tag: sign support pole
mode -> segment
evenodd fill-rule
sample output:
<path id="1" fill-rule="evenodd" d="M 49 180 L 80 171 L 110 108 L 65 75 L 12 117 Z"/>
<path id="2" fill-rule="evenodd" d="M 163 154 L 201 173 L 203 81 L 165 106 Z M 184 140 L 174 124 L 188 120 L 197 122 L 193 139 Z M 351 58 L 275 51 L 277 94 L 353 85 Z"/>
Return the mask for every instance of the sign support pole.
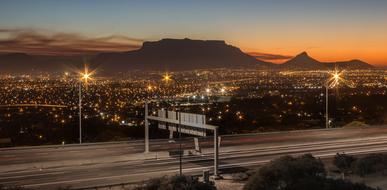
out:
<path id="1" fill-rule="evenodd" d="M 146 100 L 145 105 L 145 153 L 149 153 L 149 128 L 148 113 L 148 103 Z"/>
<path id="2" fill-rule="evenodd" d="M 219 144 L 220 140 L 218 134 L 218 126 L 209 125 L 205 123 L 205 119 L 203 123 L 200 122 L 198 123 L 186 121 L 186 119 L 182 120 L 182 115 L 187 113 L 176 112 L 174 113 L 177 118 L 173 118 L 156 116 L 148 115 L 148 105 L 146 101 L 145 106 L 145 153 L 149 152 L 149 120 L 153 120 L 166 123 L 174 124 L 178 133 L 179 137 L 179 166 L 180 164 L 179 171 L 181 175 L 182 173 L 182 158 L 183 154 L 182 147 L 182 142 L 181 135 L 182 131 L 182 126 L 190 126 L 196 128 L 208 130 L 212 130 L 214 134 L 214 179 L 220 179 L 221 177 L 219 174 Z"/>
<path id="3" fill-rule="evenodd" d="M 218 163 L 219 154 L 218 156 L 219 152 L 218 137 L 218 128 L 217 126 L 214 130 L 214 177 L 215 179 L 219 178 L 218 171 L 219 161 Z"/>
<path id="4" fill-rule="evenodd" d="M 181 115 L 180 113 L 182 112 L 178 112 L 178 117 L 179 125 L 178 123 L 179 137 L 179 168 L 180 176 L 182 176 L 182 154 L 184 154 L 184 150 L 182 150 L 181 134 Z"/>

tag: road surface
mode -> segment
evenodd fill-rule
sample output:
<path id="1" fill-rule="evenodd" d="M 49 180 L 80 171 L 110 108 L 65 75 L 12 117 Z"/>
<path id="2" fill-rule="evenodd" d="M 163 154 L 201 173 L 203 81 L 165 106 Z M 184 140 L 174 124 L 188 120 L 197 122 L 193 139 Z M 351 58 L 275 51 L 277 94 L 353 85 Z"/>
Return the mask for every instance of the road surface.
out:
<path id="1" fill-rule="evenodd" d="M 74 188 L 98 186 L 103 185 L 136 182 L 163 175 L 177 173 L 179 168 L 178 158 L 164 157 L 148 157 L 143 154 L 144 146 L 142 141 L 133 141 L 129 142 L 98 144 L 91 144 L 80 146 L 70 145 L 66 146 L 24 147 L 0 149 L 0 184 L 7 185 L 19 185 L 31 188 L 50 189 L 61 186 L 70 186 Z M 372 128 L 352 129 L 312 130 L 306 131 L 226 136 L 222 137 L 220 152 L 220 169 L 256 166 L 267 162 L 282 155 L 290 154 L 294 155 L 307 153 L 311 153 L 319 157 L 330 157 L 339 152 L 344 152 L 354 154 L 364 154 L 374 152 L 387 152 L 387 128 L 381 127 L 370 127 Z M 212 143 L 212 137 L 200 139 L 200 144 L 205 151 L 204 155 L 185 155 L 183 159 L 183 173 L 199 174 L 204 170 L 210 170 L 213 166 Z M 162 152 L 177 149 L 178 143 L 170 143 L 166 140 L 152 140 L 151 145 L 151 152 Z M 193 149 L 193 138 L 187 138 L 183 140 L 184 149 Z M 27 166 L 34 165 L 35 167 L 21 169 L 16 166 Z M 60 164 L 61 163 L 72 163 L 75 159 L 79 161 L 72 164 Z M 60 163 L 57 165 L 50 165 L 46 163 Z M 82 163 L 83 160 L 95 161 Z"/>

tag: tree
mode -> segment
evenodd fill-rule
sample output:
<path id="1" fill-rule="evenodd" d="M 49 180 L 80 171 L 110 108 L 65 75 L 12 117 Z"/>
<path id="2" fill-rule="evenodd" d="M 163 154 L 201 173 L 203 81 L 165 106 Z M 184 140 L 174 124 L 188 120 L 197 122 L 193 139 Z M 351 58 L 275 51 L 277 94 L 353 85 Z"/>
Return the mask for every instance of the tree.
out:
<path id="1" fill-rule="evenodd" d="M 155 178 L 141 184 L 137 187 L 134 189 L 139 190 L 216 190 L 216 188 L 213 183 L 209 183 L 199 182 L 198 179 L 191 176 L 181 176 L 177 175 L 175 176 L 169 177 L 165 176 L 160 178 Z"/>
<path id="2" fill-rule="evenodd" d="M 351 170 L 351 166 L 356 159 L 355 158 L 355 157 L 348 155 L 344 153 L 340 154 L 341 153 L 337 153 L 335 157 L 334 156 L 333 164 L 339 169 L 342 174 L 344 180 L 346 174 Z"/>
<path id="3" fill-rule="evenodd" d="M 285 156 L 275 160 L 264 166 L 255 174 L 251 176 L 249 180 L 246 184 L 244 188 L 246 190 L 266 190 L 285 189 L 288 187 L 298 183 L 306 178 L 317 178 L 324 177 L 326 174 L 323 163 L 318 159 L 317 159 L 310 154 L 307 154 L 302 156 L 298 157 Z"/>
<path id="4" fill-rule="evenodd" d="M 319 190 L 376 190 L 363 184 L 353 183 L 340 179 L 336 180 L 327 178 L 323 163 L 309 154 L 307 154 L 299 157 L 285 156 L 277 159 L 262 167 L 254 174 L 250 178 L 244 187 L 244 190 Z"/>
<path id="5" fill-rule="evenodd" d="M 352 166 L 353 168 L 353 172 L 358 175 L 363 176 L 374 173 L 381 172 L 385 172 L 387 169 L 387 155 L 385 154 L 370 154 L 356 160 L 353 164 Z"/>
<path id="6" fill-rule="evenodd" d="M 342 179 L 338 179 L 318 178 L 305 178 L 305 179 L 296 184 L 293 184 L 293 185 L 286 188 L 286 190 L 312 190 L 310 189 L 317 190 L 379 190 L 367 186 L 361 183 L 352 183 L 348 181 L 346 181 Z"/>

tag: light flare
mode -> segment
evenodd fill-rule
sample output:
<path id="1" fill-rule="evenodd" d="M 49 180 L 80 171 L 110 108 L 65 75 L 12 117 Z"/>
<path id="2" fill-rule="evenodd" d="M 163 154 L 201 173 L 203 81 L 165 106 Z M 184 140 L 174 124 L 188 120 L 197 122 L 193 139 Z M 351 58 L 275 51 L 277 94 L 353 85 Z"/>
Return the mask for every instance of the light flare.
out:
<path id="1" fill-rule="evenodd" d="M 343 75 L 345 71 L 344 70 L 340 71 L 336 69 L 334 71 L 329 73 L 331 75 L 329 79 L 327 80 L 327 84 L 326 84 L 329 88 L 333 88 L 339 86 L 340 84 L 340 82 L 345 82 L 345 81 L 342 76 Z"/>
<path id="2" fill-rule="evenodd" d="M 86 66 L 85 64 L 84 71 L 80 71 L 79 73 L 80 77 L 80 80 L 85 82 L 85 84 L 89 84 L 88 83 L 89 80 L 93 80 L 92 76 L 95 74 L 95 70 L 89 71 L 88 66 L 87 68 L 87 64 Z"/>
<path id="3" fill-rule="evenodd" d="M 167 73 L 166 72 L 163 76 L 163 81 L 168 82 L 172 80 L 172 76 Z"/>

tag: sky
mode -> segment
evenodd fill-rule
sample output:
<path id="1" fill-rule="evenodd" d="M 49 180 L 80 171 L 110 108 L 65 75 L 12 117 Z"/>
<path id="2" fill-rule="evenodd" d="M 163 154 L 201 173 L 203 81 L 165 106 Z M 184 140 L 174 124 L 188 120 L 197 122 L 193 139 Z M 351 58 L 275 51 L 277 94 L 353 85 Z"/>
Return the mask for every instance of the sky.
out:
<path id="1" fill-rule="evenodd" d="M 313 57 L 322 61 L 338 61 L 354 59 L 360 59 L 375 65 L 387 65 L 387 0 L 254 0 L 210 0 L 169 0 L 162 1 L 134 0 L 31 0 L 0 0 L 0 51 L 4 52 L 19 51 L 33 53 L 60 54 L 91 53 L 103 51 L 125 51 L 139 48 L 143 41 L 153 41 L 165 38 L 186 38 L 210 40 L 224 40 L 229 44 L 239 47 L 245 52 L 277 62 L 283 61 L 301 52 L 306 51 Z"/>

